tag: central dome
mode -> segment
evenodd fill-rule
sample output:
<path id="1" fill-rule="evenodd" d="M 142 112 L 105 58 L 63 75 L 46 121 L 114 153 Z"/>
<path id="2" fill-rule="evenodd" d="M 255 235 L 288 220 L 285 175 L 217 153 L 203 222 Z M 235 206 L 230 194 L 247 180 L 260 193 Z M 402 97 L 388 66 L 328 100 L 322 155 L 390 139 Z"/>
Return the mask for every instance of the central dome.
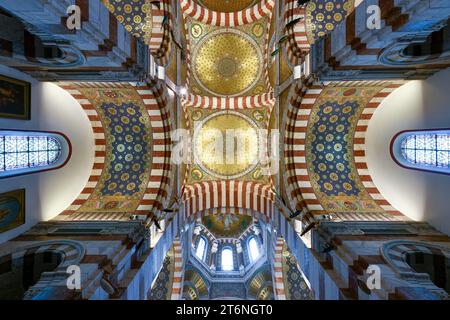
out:
<path id="1" fill-rule="evenodd" d="M 212 176 L 221 179 L 233 179 L 241 177 L 248 173 L 258 165 L 259 143 L 259 138 L 256 124 L 246 115 L 231 111 L 223 111 L 221 112 L 212 114 L 204 119 L 196 128 L 194 136 L 195 146 L 195 162 L 200 168 Z"/>
<path id="2" fill-rule="evenodd" d="M 224 32 L 219 30 L 218 32 L 214 32 L 204 38 L 199 44 L 193 55 L 193 73 L 195 78 L 199 84 L 204 90 L 213 95 L 226 96 L 233 96 L 242 95 L 249 90 L 257 83 L 262 71 L 262 56 L 261 51 L 255 41 L 240 31 L 235 30 L 231 30 Z"/>

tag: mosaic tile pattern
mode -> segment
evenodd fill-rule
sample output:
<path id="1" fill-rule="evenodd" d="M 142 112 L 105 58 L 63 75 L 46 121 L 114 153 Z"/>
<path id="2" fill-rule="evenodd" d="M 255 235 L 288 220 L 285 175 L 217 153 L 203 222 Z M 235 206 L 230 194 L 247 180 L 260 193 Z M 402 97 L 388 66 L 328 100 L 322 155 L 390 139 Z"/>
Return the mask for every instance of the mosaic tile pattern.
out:
<path id="1" fill-rule="evenodd" d="M 314 43 L 317 39 L 334 30 L 335 27 L 344 20 L 346 16 L 352 12 L 354 8 L 354 0 L 336 0 L 332 1 L 324 0 L 316 0 L 309 2 L 306 8 L 306 27 L 308 39 L 310 43 Z"/>
<path id="2" fill-rule="evenodd" d="M 191 108 L 186 108 L 187 126 L 192 132 L 193 140 L 192 160 L 190 166 L 188 167 L 187 184 L 191 184 L 199 182 L 215 180 L 231 180 L 236 179 L 261 183 L 267 183 L 271 180 L 268 171 L 269 159 L 265 156 L 267 151 L 267 141 L 268 137 L 261 134 L 260 129 L 266 129 L 270 114 L 268 108 L 259 108 L 239 110 L 224 110 Z M 201 150 L 208 150 L 211 142 L 219 137 L 212 137 L 210 142 L 208 136 L 203 134 L 211 130 L 218 130 L 222 133 L 224 149 L 226 142 L 226 130 L 249 130 L 249 135 L 245 140 L 240 140 L 244 146 L 244 154 L 238 155 L 238 145 L 236 142 L 235 161 L 231 163 L 225 163 L 225 154 L 222 159 L 216 158 L 209 159 L 206 154 Z M 216 165 L 216 160 L 221 163 Z M 196 129 L 192 131 L 191 126 Z"/>
<path id="3" fill-rule="evenodd" d="M 118 21 L 124 25 L 125 29 L 136 37 L 148 40 L 151 36 L 152 26 L 152 18 L 151 13 L 152 5 L 146 0 L 102 0 L 102 1 L 111 13 L 115 15 Z"/>
<path id="4" fill-rule="evenodd" d="M 164 260 L 161 270 L 159 273 L 155 282 L 149 293 L 148 300 L 170 300 L 172 291 L 173 274 L 174 266 L 173 255 L 173 251 L 171 250 L 168 255 Z"/>
<path id="5" fill-rule="evenodd" d="M 79 91 L 91 102 L 103 124 L 105 131 L 104 137 L 106 141 L 105 164 L 95 189 L 87 201 L 79 208 L 79 212 L 135 212 L 146 190 L 151 169 L 152 159 L 152 130 L 149 117 L 144 103 L 138 93 L 133 89 L 112 89 L 84 88 Z"/>
<path id="6" fill-rule="evenodd" d="M 297 261 L 285 245 L 285 249 L 283 253 L 283 269 L 286 293 L 286 300 L 313 300 L 314 296 L 304 279 L 303 276 L 298 267 Z"/>
<path id="7" fill-rule="evenodd" d="M 231 29 L 204 24 L 192 19 L 187 19 L 187 29 L 189 40 L 189 52 L 191 56 L 191 62 L 188 66 L 188 84 L 192 93 L 204 96 L 219 96 L 223 97 L 244 96 L 251 96 L 261 94 L 269 89 L 268 76 L 264 71 L 264 48 L 267 36 L 266 25 L 270 22 L 266 17 L 256 22 L 241 26 L 235 27 Z"/>
<path id="8" fill-rule="evenodd" d="M 148 139 L 146 135 L 145 121 L 139 107 L 131 103 L 127 104 L 117 105 L 110 103 L 100 106 L 105 115 L 105 120 L 109 125 L 109 130 L 111 134 L 111 145 L 113 153 L 110 165 L 110 171 L 101 192 L 104 195 L 118 195 L 122 196 L 127 195 L 133 195 L 138 192 L 145 172 L 146 164 L 149 161 L 148 156 L 149 152 Z"/>
<path id="9" fill-rule="evenodd" d="M 382 212 L 383 210 L 369 194 L 363 184 L 358 173 L 355 162 L 353 145 L 356 127 L 363 109 L 383 87 L 329 87 L 323 91 L 313 107 L 308 124 L 305 149 L 308 174 L 315 194 L 320 204 L 325 210 L 335 212 Z"/>
<path id="10" fill-rule="evenodd" d="M 355 182 L 355 176 L 351 170 L 349 161 L 352 151 L 347 147 L 350 139 L 351 123 L 355 118 L 355 114 L 358 110 L 358 104 L 355 102 L 345 102 L 343 105 L 335 102 L 330 102 L 324 104 L 319 107 L 316 117 L 316 121 L 311 131 L 312 137 L 312 143 L 311 147 L 314 153 L 311 157 L 313 169 L 315 173 L 314 178 L 318 185 L 320 191 L 328 196 L 349 195 L 358 195 L 361 191 Z"/>

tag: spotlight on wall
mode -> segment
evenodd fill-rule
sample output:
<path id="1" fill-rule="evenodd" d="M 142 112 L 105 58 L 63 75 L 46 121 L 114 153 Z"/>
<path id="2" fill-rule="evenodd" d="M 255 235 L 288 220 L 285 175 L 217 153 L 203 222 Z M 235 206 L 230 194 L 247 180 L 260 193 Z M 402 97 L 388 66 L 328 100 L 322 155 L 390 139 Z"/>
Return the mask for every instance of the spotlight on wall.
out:
<path id="1" fill-rule="evenodd" d="M 302 75 L 302 67 L 299 65 L 295 66 L 294 69 L 293 76 L 295 80 L 300 79 Z"/>
<path id="2" fill-rule="evenodd" d="M 182 96 L 185 96 L 187 93 L 188 92 L 186 87 L 184 86 L 182 86 L 178 88 L 178 94 Z"/>

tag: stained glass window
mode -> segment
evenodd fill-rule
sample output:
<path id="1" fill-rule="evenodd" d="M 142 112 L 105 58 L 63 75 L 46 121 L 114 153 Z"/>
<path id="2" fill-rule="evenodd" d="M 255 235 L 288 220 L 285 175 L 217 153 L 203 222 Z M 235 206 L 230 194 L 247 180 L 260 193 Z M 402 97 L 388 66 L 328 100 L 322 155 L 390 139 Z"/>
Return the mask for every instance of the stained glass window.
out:
<path id="1" fill-rule="evenodd" d="M 29 168 L 44 167 L 50 166 L 59 160 L 62 149 L 60 143 L 56 137 L 43 135 L 39 136 L 13 135 L 8 135 L 0 134 L 0 172 L 4 172 L 25 169 Z"/>
<path id="2" fill-rule="evenodd" d="M 415 165 L 450 169 L 450 133 L 444 130 L 442 133 L 432 132 L 434 133 L 411 134 L 406 136 L 401 142 L 401 156 L 408 162 Z"/>
<path id="3" fill-rule="evenodd" d="M 234 269 L 233 254 L 231 248 L 224 248 L 222 251 L 221 258 L 222 270 L 225 271 L 231 271 Z"/>
<path id="4" fill-rule="evenodd" d="M 200 239 L 197 246 L 196 251 L 196 255 L 199 259 L 204 260 L 205 256 L 206 248 L 206 240 L 204 238 L 200 238 Z"/>
<path id="5" fill-rule="evenodd" d="M 260 254 L 258 245 L 256 240 L 253 236 L 249 241 L 248 247 L 249 251 L 250 260 L 253 262 L 257 260 L 259 258 Z"/>

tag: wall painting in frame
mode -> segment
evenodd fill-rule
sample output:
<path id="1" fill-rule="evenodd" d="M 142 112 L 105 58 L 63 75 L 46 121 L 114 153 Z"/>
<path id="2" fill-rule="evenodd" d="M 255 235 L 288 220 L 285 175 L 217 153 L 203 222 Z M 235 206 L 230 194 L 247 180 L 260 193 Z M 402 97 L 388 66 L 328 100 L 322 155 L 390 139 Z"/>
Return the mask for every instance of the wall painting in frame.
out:
<path id="1" fill-rule="evenodd" d="M 30 120 L 31 112 L 30 113 L 31 97 L 31 84 L 27 82 L 0 75 L 0 118 L 6 118 L 22 120 Z"/>

